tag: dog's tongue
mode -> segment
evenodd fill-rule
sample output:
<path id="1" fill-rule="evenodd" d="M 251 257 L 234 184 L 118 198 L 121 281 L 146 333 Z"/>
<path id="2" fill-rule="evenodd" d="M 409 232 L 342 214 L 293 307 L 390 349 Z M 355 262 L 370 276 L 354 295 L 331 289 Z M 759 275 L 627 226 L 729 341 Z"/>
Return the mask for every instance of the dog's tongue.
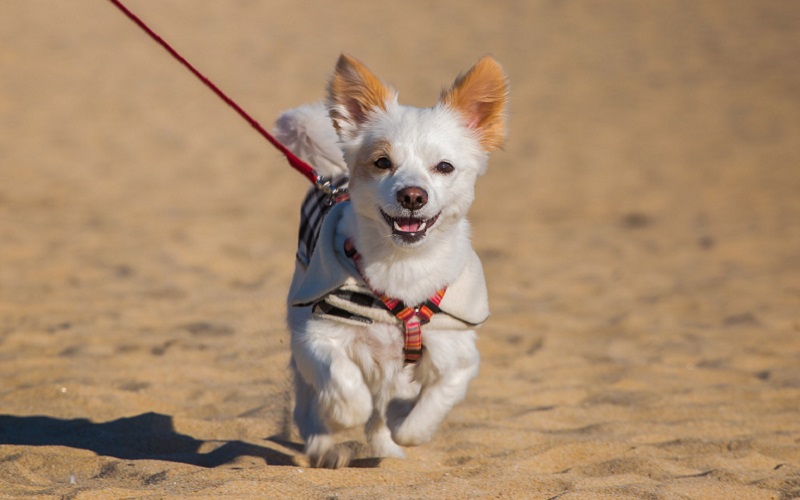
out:
<path id="1" fill-rule="evenodd" d="M 420 219 L 410 218 L 398 218 L 396 221 L 399 229 L 404 232 L 408 232 L 411 233 L 420 231 L 421 223 Z"/>

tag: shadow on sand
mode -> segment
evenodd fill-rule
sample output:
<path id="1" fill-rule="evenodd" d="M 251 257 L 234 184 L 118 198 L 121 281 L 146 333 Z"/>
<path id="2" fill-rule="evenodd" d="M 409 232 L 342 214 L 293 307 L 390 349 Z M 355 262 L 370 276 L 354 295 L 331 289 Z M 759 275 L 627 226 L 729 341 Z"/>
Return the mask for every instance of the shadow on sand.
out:
<path id="1" fill-rule="evenodd" d="M 175 431 L 172 417 L 156 413 L 145 413 L 134 417 L 122 418 L 104 423 L 94 423 L 86 419 L 61 419 L 45 416 L 20 416 L 0 415 L 0 445 L 61 446 L 90 450 L 100 455 L 132 460 L 141 459 L 162 460 L 189 464 L 204 467 L 214 467 L 228 463 L 243 455 L 261 458 L 269 465 L 295 465 L 294 458 L 290 455 L 271 448 L 238 441 L 203 441 Z M 276 436 L 266 439 L 282 447 L 295 448 L 301 445 L 285 441 Z M 198 452 L 204 443 L 221 444 L 207 453 Z"/>

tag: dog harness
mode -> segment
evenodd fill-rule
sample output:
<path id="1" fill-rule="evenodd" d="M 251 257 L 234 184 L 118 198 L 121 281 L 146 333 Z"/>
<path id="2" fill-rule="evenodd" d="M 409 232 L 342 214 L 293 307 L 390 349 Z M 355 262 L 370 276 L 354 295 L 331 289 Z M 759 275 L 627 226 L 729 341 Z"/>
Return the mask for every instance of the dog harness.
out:
<path id="1" fill-rule="evenodd" d="M 387 309 L 404 324 L 404 360 L 406 364 L 415 363 L 422 357 L 422 325 L 429 323 L 434 314 L 441 312 L 439 306 L 446 292 L 446 287 L 432 294 L 424 303 L 414 307 L 407 306 L 402 300 L 392 298 L 384 294 L 374 291 L 373 292 Z M 344 246 L 345 253 L 356 265 L 365 282 L 367 281 L 361 269 L 361 257 L 350 239 L 347 239 Z"/>

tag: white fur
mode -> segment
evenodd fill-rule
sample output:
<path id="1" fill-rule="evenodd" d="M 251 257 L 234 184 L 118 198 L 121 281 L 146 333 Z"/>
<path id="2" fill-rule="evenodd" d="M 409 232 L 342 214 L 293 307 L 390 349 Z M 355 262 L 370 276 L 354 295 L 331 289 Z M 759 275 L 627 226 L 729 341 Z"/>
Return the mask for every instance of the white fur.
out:
<path id="1" fill-rule="evenodd" d="M 341 149 L 337 146 L 338 138 L 328 116 L 326 107 L 322 101 L 298 107 L 281 115 L 276 123 L 275 137 L 284 145 L 314 167 L 321 174 L 328 177 L 347 172 L 347 167 L 343 160 Z"/>
<path id="2" fill-rule="evenodd" d="M 349 121 L 344 107 L 337 110 L 346 120 L 339 127 L 339 141 L 324 104 L 307 105 L 287 112 L 277 122 L 279 139 L 327 175 L 353 169 L 361 147 L 378 138 L 390 142 L 396 170 L 381 176 L 351 178 L 351 201 L 337 230 L 353 240 L 362 256 L 363 273 L 371 286 L 409 304 L 419 304 L 439 289 L 453 282 L 461 274 L 472 251 L 467 211 L 473 199 L 475 179 L 486 169 L 488 155 L 459 113 L 442 103 L 428 110 L 402 106 L 393 97 L 384 109 L 372 109 L 365 123 Z M 288 306 L 293 369 L 296 381 L 295 421 L 304 440 L 311 465 L 334 468 L 349 464 L 350 451 L 335 444 L 334 432 L 363 425 L 373 454 L 380 457 L 403 457 L 402 446 L 414 446 L 427 442 L 453 406 L 464 398 L 469 381 L 478 374 L 479 357 L 473 330 L 436 331 L 434 335 L 423 335 L 425 350 L 421 360 L 414 365 L 403 365 L 401 328 L 387 323 L 357 326 L 311 316 L 310 308 Z M 399 244 L 377 207 L 394 216 L 405 215 L 395 193 L 406 186 L 420 186 L 428 192 L 428 202 L 416 215 L 426 218 L 441 214 L 420 243 Z M 456 166 L 455 172 L 444 176 L 431 168 L 444 160 Z M 303 281 L 305 270 L 297 265 L 294 282 Z"/>

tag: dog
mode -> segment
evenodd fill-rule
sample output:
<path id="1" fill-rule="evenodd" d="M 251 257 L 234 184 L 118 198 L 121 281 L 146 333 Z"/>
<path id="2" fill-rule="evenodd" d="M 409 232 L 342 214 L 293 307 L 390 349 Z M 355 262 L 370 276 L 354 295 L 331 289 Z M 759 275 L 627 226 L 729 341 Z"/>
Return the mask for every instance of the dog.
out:
<path id="1" fill-rule="evenodd" d="M 471 229 L 466 214 L 474 198 L 474 183 L 487 167 L 489 154 L 504 142 L 508 86 L 502 67 L 487 55 L 455 80 L 431 109 L 399 105 L 396 91 L 382 82 L 362 62 L 342 54 L 327 86 L 327 101 L 299 107 L 281 114 L 276 124 L 276 137 L 329 178 L 336 192 L 349 191 L 349 200 L 338 200 L 323 191 L 311 189 L 303 205 L 296 267 L 288 298 L 287 320 L 291 334 L 291 361 L 295 390 L 293 419 L 305 443 L 305 452 L 312 467 L 335 468 L 349 465 L 354 455 L 350 448 L 335 441 L 337 431 L 363 426 L 372 457 L 404 457 L 403 447 L 427 443 L 453 406 L 464 398 L 470 381 L 478 374 L 479 360 L 475 330 L 489 315 L 487 292 L 481 264 L 471 245 Z"/>

